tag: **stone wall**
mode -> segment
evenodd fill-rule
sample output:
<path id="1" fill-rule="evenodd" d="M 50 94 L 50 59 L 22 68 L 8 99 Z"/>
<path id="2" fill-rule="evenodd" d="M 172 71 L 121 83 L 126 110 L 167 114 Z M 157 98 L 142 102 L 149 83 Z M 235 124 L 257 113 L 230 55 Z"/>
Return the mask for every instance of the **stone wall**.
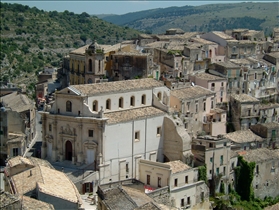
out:
<path id="1" fill-rule="evenodd" d="M 153 199 L 158 203 L 165 204 L 163 205 L 171 206 L 171 203 L 169 189 L 167 185 L 166 187 L 160 188 L 149 193 L 146 194 Z"/>

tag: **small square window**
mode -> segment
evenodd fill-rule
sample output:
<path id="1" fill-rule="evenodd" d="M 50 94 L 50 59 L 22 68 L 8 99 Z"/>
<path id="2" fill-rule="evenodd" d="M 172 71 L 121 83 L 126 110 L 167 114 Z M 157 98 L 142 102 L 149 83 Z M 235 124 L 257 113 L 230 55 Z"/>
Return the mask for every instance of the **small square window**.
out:
<path id="1" fill-rule="evenodd" d="M 177 177 L 175 180 L 174 178 L 174 186 L 177 187 L 178 181 Z"/>
<path id="2" fill-rule="evenodd" d="M 91 137 L 93 137 L 93 130 L 89 130 L 88 132 L 88 136 Z"/>
<path id="3" fill-rule="evenodd" d="M 134 135 L 135 141 L 139 141 L 140 139 L 140 132 L 138 131 L 136 132 L 135 133 L 135 137 Z"/>
<path id="4" fill-rule="evenodd" d="M 157 127 L 157 136 L 160 136 L 161 134 L 161 127 Z"/>

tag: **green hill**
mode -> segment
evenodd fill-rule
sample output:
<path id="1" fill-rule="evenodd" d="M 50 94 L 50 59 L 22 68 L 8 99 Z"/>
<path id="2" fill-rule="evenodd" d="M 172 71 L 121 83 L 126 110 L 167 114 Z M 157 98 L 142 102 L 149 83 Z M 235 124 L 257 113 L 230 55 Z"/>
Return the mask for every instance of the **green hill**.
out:
<path id="1" fill-rule="evenodd" d="M 68 11 L 60 12 L 55 11 L 47 12 L 34 7 L 32 8 L 18 4 L 0 3 L 1 20 L 1 52 L 0 56 L 1 64 L 1 79 L 10 79 L 11 82 L 20 83 L 27 83 L 31 81 L 34 83 L 36 79 L 35 75 L 43 66 L 50 65 L 55 67 L 59 66 L 63 56 L 70 51 L 94 40 L 101 44 L 113 44 L 125 40 L 136 38 L 139 32 L 135 30 L 124 27 L 117 26 L 100 19 L 95 16 L 91 16 L 87 13 L 77 14 Z"/>
<path id="2" fill-rule="evenodd" d="M 259 3 L 261 2 L 253 3 L 249 2 L 247 3 L 213 4 L 198 6 L 171 7 L 162 9 L 162 8 L 137 12 L 129 13 L 122 15 L 107 16 L 102 18 L 105 20 L 112 23 L 123 26 L 128 26 L 128 27 L 143 31 L 147 31 L 154 34 L 163 33 L 170 28 L 180 28 L 186 31 L 197 31 L 206 32 L 216 30 L 223 30 L 237 28 L 247 28 L 257 30 L 264 30 L 267 35 L 271 32 L 273 27 L 278 27 L 279 23 L 278 2 L 269 2 Z"/>

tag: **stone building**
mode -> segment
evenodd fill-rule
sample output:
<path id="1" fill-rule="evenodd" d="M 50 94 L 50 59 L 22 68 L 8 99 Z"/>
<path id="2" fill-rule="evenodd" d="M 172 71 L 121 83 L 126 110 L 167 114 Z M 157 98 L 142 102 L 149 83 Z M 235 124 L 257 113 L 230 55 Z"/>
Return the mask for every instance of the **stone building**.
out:
<path id="1" fill-rule="evenodd" d="M 44 202 L 51 204 L 56 209 L 78 209 L 82 206 L 82 202 L 79 194 L 75 186 L 67 177 L 64 173 L 54 170 L 52 166 L 46 161 L 35 158 L 29 159 L 22 157 L 18 156 L 9 160 L 5 169 L 5 185 L 12 194 L 16 194 L 22 196 L 26 196 L 31 197 Z"/>
<path id="2" fill-rule="evenodd" d="M 227 79 L 227 94 L 228 94 L 237 93 L 235 94 L 241 93 L 241 88 L 242 88 L 240 83 L 241 69 L 239 66 L 229 61 L 225 62 L 217 62 L 209 66 L 209 73 L 214 75 L 222 77 Z"/>
<path id="3" fill-rule="evenodd" d="M 201 132 L 205 131 L 215 136 L 226 133 L 226 111 L 219 110 L 215 109 L 216 107 L 216 99 L 215 97 L 216 93 L 212 91 L 202 87 L 198 86 L 189 87 L 171 90 L 170 105 L 173 110 L 178 113 L 177 117 L 180 117 L 186 129 L 190 136 L 195 137 Z"/>
<path id="4" fill-rule="evenodd" d="M 203 87 L 212 91 L 216 92 L 216 104 L 227 102 L 228 102 L 227 93 L 227 80 L 223 77 L 221 77 L 206 73 L 196 73 L 198 74 L 191 75 L 190 78 L 190 82 L 192 82 L 196 85 Z"/>
<path id="5" fill-rule="evenodd" d="M 17 209 L 26 210 L 35 210 L 39 209 L 50 210 L 54 210 L 54 209 L 53 205 L 48 203 L 37 200 L 38 199 L 31 198 L 27 196 L 23 196 L 12 194 L 11 194 L 8 192 L 1 190 L 0 193 L 0 206 L 1 210 L 19 210 Z"/>
<path id="6" fill-rule="evenodd" d="M 221 137 L 203 136 L 199 136 L 193 140 L 192 145 L 192 151 L 194 155 L 194 163 L 195 167 L 203 165 L 206 165 L 207 171 L 207 179 L 209 180 L 210 192 L 213 193 L 213 191 L 220 192 L 220 186 L 222 182 L 224 185 L 224 193 L 228 193 L 228 187 L 234 177 L 233 171 L 230 169 L 231 163 L 231 142 L 227 138 Z"/>
<path id="7" fill-rule="evenodd" d="M 97 192 L 98 196 L 98 209 L 102 210 L 115 209 L 138 210 L 150 209 L 151 210 L 165 210 L 169 209 L 172 210 L 177 209 L 170 205 L 167 198 L 162 199 L 159 201 L 151 196 L 150 196 L 144 192 L 144 185 L 140 181 L 132 179 L 122 181 L 114 182 L 107 184 L 100 185 Z"/>
<path id="8" fill-rule="evenodd" d="M 232 94 L 230 97 L 230 108 L 232 123 L 234 125 L 234 129 L 237 131 L 238 130 L 242 130 L 249 129 L 250 126 L 256 124 L 258 121 L 259 117 L 258 112 L 259 114 L 259 109 L 260 101 L 257 99 L 246 94 Z"/>
<path id="9" fill-rule="evenodd" d="M 104 78 L 110 77 L 112 74 L 112 62 L 111 55 L 119 51 L 123 51 L 127 52 L 131 51 L 134 47 L 130 44 L 123 44 L 119 43 L 114 45 L 99 45 L 96 41 L 90 45 L 86 45 L 70 52 L 69 57 L 69 70 L 70 72 L 69 81 L 71 85 L 83 84 L 87 84 L 99 82 L 103 81 Z"/>
<path id="10" fill-rule="evenodd" d="M 262 123 L 276 122 L 279 123 L 279 104 L 277 103 L 268 103 L 266 104 L 260 104 L 259 109 L 259 122 Z"/>
<path id="11" fill-rule="evenodd" d="M 253 177 L 252 186 L 254 189 L 254 196 L 257 198 L 263 199 L 266 197 L 272 197 L 274 198 L 279 195 L 279 167 L 278 163 L 279 159 L 279 149 L 271 150 L 270 150 L 266 148 L 262 148 L 260 149 L 252 150 L 239 152 L 239 155 L 243 156 L 243 159 L 248 162 L 255 162 L 256 164 L 254 171 Z"/>
<path id="12" fill-rule="evenodd" d="M 256 53 L 256 46 L 255 42 L 248 40 L 228 40 L 227 43 L 227 50 L 226 57 L 232 59 L 244 58 L 250 56 L 255 55 Z"/>
<path id="13" fill-rule="evenodd" d="M 147 194 L 158 191 L 162 188 L 162 190 L 166 187 L 168 187 L 169 195 L 169 202 L 173 206 L 177 208 L 207 208 L 210 206 L 209 201 L 209 190 L 206 184 L 202 180 L 198 182 L 198 172 L 197 168 L 193 168 L 187 165 L 180 161 L 173 161 L 162 163 L 155 162 L 146 160 L 140 160 L 139 163 L 140 173 L 139 180 L 144 183 Z"/>
<path id="14" fill-rule="evenodd" d="M 35 105 L 26 95 L 21 93 L 14 92 L 0 98 L 1 116 L 1 125 L 0 129 L 1 133 L 1 160 L 5 160 L 7 157 L 11 157 L 24 154 L 25 150 L 31 141 L 35 136 L 36 132 L 35 127 L 36 120 L 35 113 Z"/>
<path id="15" fill-rule="evenodd" d="M 101 184 L 111 181 L 123 180 L 127 178 L 138 178 L 138 172 L 137 163 L 140 158 L 160 161 L 164 161 L 164 141 L 171 142 L 178 139 L 182 141 L 191 141 L 175 130 L 172 131 L 173 136 L 167 136 L 169 129 L 173 127 L 174 122 L 165 118 L 168 111 L 170 90 L 160 82 L 150 78 L 145 79 L 129 80 L 105 83 L 71 86 L 60 91 L 55 94 L 55 101 L 52 107 L 45 112 L 41 112 L 43 124 L 43 136 L 42 157 L 54 161 L 60 161 L 67 160 L 79 165 L 86 164 L 91 164 L 93 169 L 99 171 L 100 179 Z M 188 153 L 190 154 L 190 146 L 186 148 L 179 153 L 179 157 L 186 158 Z M 166 122 L 171 125 L 166 127 Z"/>
<path id="16" fill-rule="evenodd" d="M 267 141 L 260 136 L 256 134 L 249 129 L 247 130 L 241 130 L 229 133 L 224 136 L 225 137 L 231 141 L 231 149 L 234 150 L 247 150 L 261 148 L 265 147 L 265 148 L 269 146 Z"/>
<path id="17" fill-rule="evenodd" d="M 270 123 L 265 123 L 253 125 L 250 129 L 256 134 L 260 136 L 265 139 L 269 147 L 269 148 L 276 149 L 274 148 L 279 148 L 279 123 L 273 122 L 268 122 Z"/>
<path id="18" fill-rule="evenodd" d="M 259 31 L 246 29 L 233 29 L 231 35 L 237 40 L 242 40 L 259 41 L 264 41 L 265 39 L 264 33 L 263 31 Z"/>
<path id="19" fill-rule="evenodd" d="M 153 56 L 152 56 L 148 53 L 140 53 L 122 52 L 118 52 L 113 55 L 112 54 L 112 59 L 113 67 L 112 65 L 113 73 L 112 78 L 114 81 L 131 79 L 140 78 L 146 78 L 149 76 L 153 76 L 152 68 L 153 66 Z M 160 73 L 158 70 L 156 78 L 158 80 L 160 76 L 159 77 Z"/>

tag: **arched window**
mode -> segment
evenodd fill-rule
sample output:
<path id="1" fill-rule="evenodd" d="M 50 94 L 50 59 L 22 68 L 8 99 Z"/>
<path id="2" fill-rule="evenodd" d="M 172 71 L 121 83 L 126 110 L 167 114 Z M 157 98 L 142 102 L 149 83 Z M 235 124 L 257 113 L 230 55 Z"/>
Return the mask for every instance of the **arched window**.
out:
<path id="1" fill-rule="evenodd" d="M 97 113 L 98 109 L 98 101 L 95 100 L 93 103 L 93 111 L 96 111 Z"/>
<path id="2" fill-rule="evenodd" d="M 90 77 L 87 82 L 89 84 L 93 83 L 92 82 L 92 79 Z"/>
<path id="3" fill-rule="evenodd" d="M 123 98 L 121 98 L 123 97 L 119 98 L 119 108 L 123 108 Z"/>
<path id="4" fill-rule="evenodd" d="M 144 95 L 146 94 L 142 95 L 141 100 L 141 104 L 144 104 L 145 106 L 146 102 L 146 95 Z"/>
<path id="5" fill-rule="evenodd" d="M 161 101 L 162 97 L 162 93 L 160 92 L 158 92 L 157 96 L 160 101 Z"/>
<path id="6" fill-rule="evenodd" d="M 66 111 L 68 112 L 72 112 L 72 103 L 69 101 L 67 101 L 66 104 Z"/>
<path id="7" fill-rule="evenodd" d="M 135 106 L 135 97 L 133 95 L 130 99 L 130 106 Z"/>
<path id="8" fill-rule="evenodd" d="M 110 110 L 111 108 L 111 101 L 112 100 L 108 99 L 106 101 L 106 109 Z"/>
<path id="9" fill-rule="evenodd" d="M 88 71 L 92 72 L 92 61 L 93 60 L 89 59 L 89 67 Z"/>

